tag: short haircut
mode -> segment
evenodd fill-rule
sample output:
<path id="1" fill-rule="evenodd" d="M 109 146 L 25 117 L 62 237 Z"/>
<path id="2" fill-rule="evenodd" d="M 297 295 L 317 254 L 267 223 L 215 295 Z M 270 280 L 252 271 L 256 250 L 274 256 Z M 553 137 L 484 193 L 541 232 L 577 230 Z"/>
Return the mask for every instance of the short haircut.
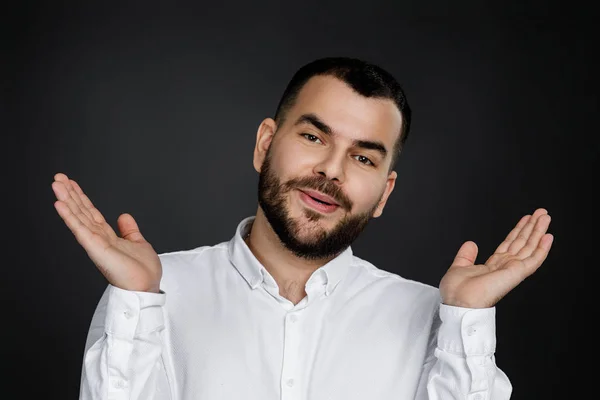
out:
<path id="1" fill-rule="evenodd" d="M 411 111 L 402 88 L 393 76 L 382 68 L 359 59 L 346 57 L 328 57 L 315 60 L 301 67 L 293 76 L 289 82 L 281 98 L 276 110 L 274 119 L 279 126 L 284 122 L 288 111 L 294 105 L 300 91 L 309 79 L 316 76 L 332 76 L 346 83 L 357 93 L 368 98 L 391 99 L 397 106 L 403 119 L 402 126 L 392 152 L 392 159 L 389 170 L 394 169 L 399 155 L 403 148 L 409 134 L 411 119 Z"/>

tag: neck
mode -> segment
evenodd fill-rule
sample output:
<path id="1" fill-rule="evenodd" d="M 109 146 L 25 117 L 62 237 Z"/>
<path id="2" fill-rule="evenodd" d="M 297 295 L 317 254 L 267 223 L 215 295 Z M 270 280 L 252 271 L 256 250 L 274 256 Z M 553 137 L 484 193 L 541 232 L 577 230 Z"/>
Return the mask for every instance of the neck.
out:
<path id="1" fill-rule="evenodd" d="M 305 288 L 306 283 L 315 270 L 329 262 L 333 257 L 324 259 L 314 260 L 308 260 L 297 256 L 290 251 L 283 245 L 267 220 L 265 215 L 259 207 L 249 235 L 245 240 L 248 246 L 254 255 L 258 260 L 273 277 L 280 288 L 280 295 L 287 298 L 295 304 L 299 301 L 306 295 Z"/>

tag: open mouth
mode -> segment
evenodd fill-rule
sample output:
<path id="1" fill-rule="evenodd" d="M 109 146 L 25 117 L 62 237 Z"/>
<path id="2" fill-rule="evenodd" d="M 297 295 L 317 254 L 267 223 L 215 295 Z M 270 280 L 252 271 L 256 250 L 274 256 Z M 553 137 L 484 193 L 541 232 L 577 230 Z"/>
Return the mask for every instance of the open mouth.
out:
<path id="1" fill-rule="evenodd" d="M 303 202 L 311 208 L 324 213 L 331 213 L 335 211 L 339 206 L 338 204 L 332 203 L 321 198 L 316 197 L 318 195 L 311 195 L 305 191 L 299 190 L 300 197 Z"/>
<path id="2" fill-rule="evenodd" d="M 334 205 L 329 203 L 328 203 L 324 201 L 318 199 L 309 195 L 309 197 L 319 203 L 327 205 Z"/>

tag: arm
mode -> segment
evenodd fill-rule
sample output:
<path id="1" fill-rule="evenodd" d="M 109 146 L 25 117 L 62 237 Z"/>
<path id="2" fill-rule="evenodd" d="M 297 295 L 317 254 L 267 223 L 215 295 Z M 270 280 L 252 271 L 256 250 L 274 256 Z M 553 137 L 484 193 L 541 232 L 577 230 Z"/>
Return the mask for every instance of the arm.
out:
<path id="1" fill-rule="evenodd" d="M 93 262 L 110 284 L 99 302 L 90 327 L 85 349 L 80 391 L 80 400 L 121 399 L 170 399 L 161 356 L 161 332 L 164 327 L 163 307 L 166 295 L 160 291 L 162 268 L 160 257 L 141 233 L 135 219 L 129 214 L 121 214 L 117 220 L 120 237 L 113 229 L 77 183 L 62 173 L 57 173 L 51 186 L 58 200 L 53 204 L 58 213 Z"/>
<path id="2" fill-rule="evenodd" d="M 495 328 L 495 308 L 475 309 L 456 307 L 440 304 L 438 318 L 434 319 L 431 331 L 428 357 L 425 363 L 415 400 L 508 400 L 512 392 L 512 387 L 506 375 L 496 366 L 494 355 L 496 345 Z"/>
<path id="3" fill-rule="evenodd" d="M 439 400 L 443 399 L 502 400 L 510 398 L 512 387 L 506 375 L 496 367 L 494 355 L 496 345 L 495 328 L 495 304 L 522 281 L 535 272 L 545 260 L 552 245 L 553 235 L 546 233 L 551 220 L 545 209 L 539 208 L 531 215 L 524 216 L 484 264 L 474 264 L 479 250 L 474 242 L 468 241 L 462 245 L 449 269 L 440 282 L 441 304 L 439 310 L 439 319 L 435 319 L 431 331 L 429 352 L 419 384 L 417 399 Z"/>
<path id="4" fill-rule="evenodd" d="M 161 332 L 164 328 L 163 306 L 166 294 L 129 291 L 108 285 L 99 302 L 92 319 L 86 342 L 81 378 L 80 400 L 121 399 L 170 400 L 171 396 L 162 356 L 162 345 Z"/>

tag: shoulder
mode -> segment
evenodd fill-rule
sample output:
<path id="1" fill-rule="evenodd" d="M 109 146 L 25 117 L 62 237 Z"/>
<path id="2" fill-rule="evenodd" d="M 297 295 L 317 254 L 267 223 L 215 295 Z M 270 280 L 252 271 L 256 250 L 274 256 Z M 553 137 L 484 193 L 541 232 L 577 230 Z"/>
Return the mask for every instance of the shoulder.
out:
<path id="1" fill-rule="evenodd" d="M 410 279 L 403 277 L 398 274 L 381 269 L 377 267 L 373 264 L 359 257 L 353 255 L 351 266 L 351 274 L 356 279 L 361 281 L 367 286 L 375 287 L 378 291 L 386 293 L 395 293 L 401 296 L 405 299 L 408 297 L 423 302 L 434 304 L 439 303 L 439 289 L 426 283 Z"/>
<path id="2" fill-rule="evenodd" d="M 164 270 L 174 269 L 196 267 L 200 267 L 219 264 L 219 261 L 223 261 L 228 259 L 228 242 L 222 242 L 217 244 L 202 246 L 190 249 L 165 252 L 158 254 Z"/>

